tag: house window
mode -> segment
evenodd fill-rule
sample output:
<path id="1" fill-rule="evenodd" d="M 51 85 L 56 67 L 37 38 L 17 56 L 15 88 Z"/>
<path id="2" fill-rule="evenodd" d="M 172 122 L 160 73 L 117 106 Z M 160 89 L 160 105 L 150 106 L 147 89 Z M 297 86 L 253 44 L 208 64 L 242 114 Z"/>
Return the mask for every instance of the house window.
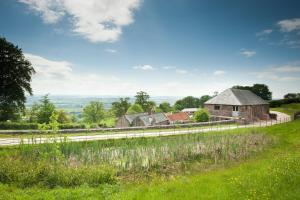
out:
<path id="1" fill-rule="evenodd" d="M 239 111 L 238 106 L 233 106 L 233 111 L 238 111 L 238 109 Z"/>
<path id="2" fill-rule="evenodd" d="M 219 105 L 215 105 L 214 108 L 214 110 L 220 110 L 220 106 Z"/>

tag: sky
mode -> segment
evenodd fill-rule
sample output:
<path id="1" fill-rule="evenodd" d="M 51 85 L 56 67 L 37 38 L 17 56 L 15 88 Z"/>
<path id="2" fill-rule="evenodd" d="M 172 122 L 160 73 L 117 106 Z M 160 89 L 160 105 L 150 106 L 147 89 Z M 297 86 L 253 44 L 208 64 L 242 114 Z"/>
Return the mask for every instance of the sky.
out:
<path id="1" fill-rule="evenodd" d="M 152 96 L 183 96 L 192 95 L 197 97 L 207 94 L 211 95 L 216 91 L 220 92 L 235 85 L 251 85 L 255 83 L 267 84 L 273 93 L 273 98 L 280 98 L 285 94 L 291 92 L 300 92 L 300 0 L 229 0 L 225 1 L 215 0 L 91 0 L 87 1 L 77 0 L 2 0 L 0 4 L 0 36 L 22 48 L 26 58 L 30 60 L 36 71 L 33 77 L 32 86 L 35 96 L 48 93 L 52 95 L 134 95 L 137 91 L 144 90 Z"/>

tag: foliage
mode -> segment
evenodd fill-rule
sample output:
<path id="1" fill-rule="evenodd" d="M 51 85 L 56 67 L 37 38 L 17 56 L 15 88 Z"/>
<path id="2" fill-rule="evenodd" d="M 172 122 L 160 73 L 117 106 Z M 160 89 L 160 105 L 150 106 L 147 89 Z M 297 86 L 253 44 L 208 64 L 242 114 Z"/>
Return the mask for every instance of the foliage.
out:
<path id="1" fill-rule="evenodd" d="M 169 105 L 171 104 L 167 102 L 163 102 L 159 105 L 159 110 L 160 108 L 161 112 L 167 113 L 172 111 L 173 110 L 171 105 Z"/>
<path id="2" fill-rule="evenodd" d="M 203 108 L 204 107 L 204 103 L 213 97 L 208 95 L 204 95 L 200 97 L 200 107 Z"/>
<path id="3" fill-rule="evenodd" d="M 119 101 L 113 102 L 112 104 L 112 108 L 111 108 L 115 114 L 116 117 L 120 117 L 126 114 L 126 113 L 128 109 L 131 105 L 132 104 L 128 101 L 131 100 L 127 97 L 125 98 L 120 98 Z"/>
<path id="4" fill-rule="evenodd" d="M 138 104 L 135 104 L 131 105 L 127 111 L 127 114 L 135 114 L 144 112 L 143 108 Z"/>
<path id="5" fill-rule="evenodd" d="M 12 120 L 16 120 L 19 116 L 19 112 L 23 112 L 25 108 L 25 104 L 26 98 L 25 93 L 27 92 L 32 96 L 32 90 L 30 84 L 32 75 L 35 73 L 34 69 L 31 64 L 24 56 L 22 50 L 13 44 L 9 42 L 4 38 L 0 37 L 0 121 Z"/>
<path id="6" fill-rule="evenodd" d="M 72 121 L 72 119 L 67 114 L 64 110 L 59 110 L 57 111 L 56 111 L 58 115 L 57 119 L 58 123 L 63 124 L 71 123 Z M 75 121 L 76 123 L 76 120 Z"/>
<path id="7" fill-rule="evenodd" d="M 35 103 L 31 106 L 31 108 L 27 110 L 26 114 L 27 120 L 30 123 L 34 123 L 38 121 L 38 116 L 39 108 L 40 108 L 39 104 Z"/>
<path id="8" fill-rule="evenodd" d="M 50 118 L 52 114 L 55 110 L 55 106 L 54 105 L 50 100 L 47 94 L 41 98 L 37 115 L 38 123 L 44 123 L 48 124 L 50 122 Z"/>
<path id="9" fill-rule="evenodd" d="M 39 125 L 38 123 L 34 123 L 20 122 L 0 122 L 0 130 L 37 130 Z M 83 124 L 72 123 L 69 123 L 65 124 L 59 124 L 59 129 L 81 129 L 85 128 L 85 125 Z"/>
<path id="10" fill-rule="evenodd" d="M 273 108 L 271 110 L 280 112 L 285 113 L 293 117 L 294 113 L 299 112 L 300 112 L 300 103 L 292 103 L 288 104 L 283 104 L 279 107 Z"/>
<path id="11" fill-rule="evenodd" d="M 299 103 L 300 103 L 300 98 L 296 98 L 290 99 L 292 98 L 286 98 L 288 99 L 273 100 L 269 102 L 269 106 L 272 108 L 279 107 L 286 104 Z"/>
<path id="12" fill-rule="evenodd" d="M 211 134 L 184 135 L 176 137 L 150 138 L 140 138 L 128 140 L 105 141 L 79 142 L 74 143 L 63 140 L 59 143 L 56 142 L 47 144 L 37 145 L 31 145 L 21 144 L 16 150 L 8 150 L 6 155 L 0 158 L 0 183 L 12 184 L 22 187 L 29 187 L 41 184 L 42 185 L 50 188 L 60 186 L 67 187 L 81 185 L 86 183 L 92 186 L 97 186 L 102 183 L 110 183 L 113 179 L 111 173 L 103 172 L 104 166 L 109 166 L 107 172 L 116 172 L 119 176 L 128 172 L 133 172 L 137 175 L 153 171 L 167 175 L 172 172 L 165 170 L 166 166 L 178 167 L 177 163 L 185 164 L 192 160 L 199 160 L 206 159 L 213 163 L 221 162 L 245 158 L 265 148 L 271 139 L 261 134 Z M 99 180 L 99 176 L 93 173 L 98 168 L 104 176 Z M 93 174 L 97 179 L 92 178 L 89 173 Z M 56 118 L 54 113 L 52 121 Z M 14 159 L 9 159 L 10 155 Z M 78 177 L 83 180 L 77 180 Z M 255 147 L 250 148 L 255 144 Z M 82 172 L 86 177 L 83 177 Z"/>
<path id="13" fill-rule="evenodd" d="M 38 125 L 37 123 L 33 123 L 17 122 L 0 122 L 0 130 L 26 130 L 30 129 L 35 130 L 33 129 L 38 129 Z"/>
<path id="14" fill-rule="evenodd" d="M 141 106 L 144 111 L 148 111 L 149 110 L 149 106 L 152 106 L 148 104 L 150 103 L 149 102 L 150 96 L 145 92 L 143 91 L 139 91 L 141 92 L 137 92 L 137 94 L 135 96 L 136 100 L 135 98 L 135 104 L 137 104 Z"/>
<path id="15" fill-rule="evenodd" d="M 245 90 L 249 90 L 251 91 L 258 96 L 265 100 L 271 100 L 272 98 L 272 92 L 270 91 L 268 86 L 264 84 L 255 84 L 252 86 L 242 86 L 236 85 L 238 86 L 234 86 L 231 88 Z"/>
<path id="16" fill-rule="evenodd" d="M 194 113 L 194 120 L 197 122 L 205 122 L 209 121 L 209 112 L 207 110 L 203 109 L 200 109 Z"/>
<path id="17" fill-rule="evenodd" d="M 99 101 L 91 101 L 88 105 L 84 107 L 83 112 L 83 117 L 85 122 L 90 123 L 99 123 L 104 119 L 105 113 L 103 105 L 103 103 Z"/>
<path id="18" fill-rule="evenodd" d="M 192 96 L 187 96 L 180 100 L 176 101 L 174 105 L 174 109 L 179 111 L 180 110 L 184 109 L 185 108 L 199 108 L 201 103 L 200 104 L 200 99 Z"/>
<path id="19" fill-rule="evenodd" d="M 300 93 L 289 93 L 285 95 L 284 94 L 284 99 L 295 99 L 300 98 Z"/>
<path id="20" fill-rule="evenodd" d="M 144 110 L 149 113 L 150 113 L 154 111 L 155 111 L 156 107 L 156 103 L 153 101 L 148 101 L 147 108 L 147 110 Z"/>
<path id="21" fill-rule="evenodd" d="M 180 170 L 175 171 L 175 176 L 166 177 L 162 170 L 169 172 L 174 171 L 176 163 L 163 165 L 163 168 L 158 168 L 158 174 L 144 173 L 145 181 L 139 180 L 135 172 L 125 174 L 124 179 L 116 178 L 112 175 L 110 180 L 93 181 L 93 177 L 88 172 L 100 167 L 92 165 L 81 170 L 84 165 L 76 165 L 76 160 L 69 159 L 67 163 L 72 163 L 72 168 L 67 167 L 57 170 L 47 163 L 46 168 L 50 166 L 50 170 L 39 170 L 45 168 L 38 161 L 25 159 L 20 162 L 18 153 L 12 148 L 1 149 L 0 166 L 3 175 L 1 179 L 6 180 L 6 184 L 0 184 L 0 191 L 3 199 L 99 199 L 218 199 L 298 199 L 300 195 L 300 156 L 299 152 L 300 136 L 300 119 L 292 122 L 259 129 L 246 129 L 232 130 L 227 132 L 215 133 L 211 141 L 216 140 L 211 146 L 205 145 L 199 146 L 198 151 L 203 147 L 216 148 L 215 155 L 222 152 L 217 164 L 212 160 L 202 156 L 198 158 L 192 154 L 185 162 L 179 162 Z M 153 138 L 144 138 L 125 140 L 110 140 L 98 145 L 102 142 L 80 143 L 68 143 L 68 147 L 62 148 L 65 156 L 72 155 L 75 151 L 78 156 L 84 147 L 93 150 L 85 152 L 92 153 L 94 149 L 110 150 L 110 147 L 117 147 L 121 148 L 125 146 L 140 148 L 144 147 L 149 148 L 160 142 L 157 147 L 170 144 L 167 140 L 173 139 L 173 147 L 181 141 L 198 142 L 204 141 L 201 135 L 211 136 L 211 134 L 200 133 L 196 137 L 192 134 L 186 135 L 184 139 L 180 136 Z M 240 157 L 229 162 L 221 162 L 226 155 L 222 153 L 226 151 L 226 146 L 241 152 L 245 150 L 249 153 L 246 157 Z M 47 145 L 30 146 L 31 150 L 23 149 L 23 156 L 38 158 L 48 149 Z M 226 136 L 237 134 L 239 135 L 230 139 L 246 137 L 238 142 L 238 148 L 234 148 L 237 141 L 227 144 L 223 141 L 224 146 L 219 145 L 222 140 L 219 134 Z M 266 149 L 268 140 L 260 140 L 259 138 L 268 138 L 273 137 L 276 141 L 270 148 Z M 52 187 L 56 185 L 61 185 L 50 190 L 44 187 Z M 250 146 L 243 146 L 243 142 L 250 144 Z M 73 171 L 65 173 L 65 169 Z M 249 152 L 254 148 L 258 151 Z M 121 181 L 115 184 L 116 179 Z M 72 185 L 64 183 L 77 183 Z M 81 154 L 84 158 L 87 154 Z M 77 173 L 83 173 L 82 177 Z M 252 141 L 246 140 L 250 137 Z M 127 142 L 132 144 L 127 146 Z M 23 163 L 28 161 L 28 165 Z M 96 188 L 94 183 L 98 183 Z M 243 155 L 238 153 L 236 155 Z"/>
<path id="22" fill-rule="evenodd" d="M 58 119 L 59 115 L 57 111 L 54 110 L 51 115 L 50 117 L 50 121 L 49 125 L 51 129 L 53 132 L 54 133 L 58 133 L 59 127 Z"/>

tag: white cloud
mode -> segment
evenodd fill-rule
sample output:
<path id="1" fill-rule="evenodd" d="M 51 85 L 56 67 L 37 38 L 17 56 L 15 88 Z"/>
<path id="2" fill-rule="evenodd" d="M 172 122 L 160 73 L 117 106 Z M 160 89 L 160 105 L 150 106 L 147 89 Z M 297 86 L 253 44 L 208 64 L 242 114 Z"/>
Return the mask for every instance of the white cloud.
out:
<path id="1" fill-rule="evenodd" d="M 111 53 L 117 53 L 117 50 L 113 49 L 105 49 L 106 52 Z"/>
<path id="2" fill-rule="evenodd" d="M 289 64 L 286 65 L 268 68 L 263 71 L 259 72 L 255 72 L 256 77 L 260 79 L 266 79 L 276 81 L 296 81 L 300 80 L 300 73 L 299 75 L 300 70 L 300 66 L 296 64 L 298 64 L 298 62 L 293 63 Z"/>
<path id="3" fill-rule="evenodd" d="M 181 69 L 177 69 L 174 71 L 178 74 L 187 74 L 189 72 L 186 70 Z"/>
<path id="4" fill-rule="evenodd" d="M 177 68 L 173 66 L 163 66 L 162 68 L 166 70 L 173 69 Z"/>
<path id="5" fill-rule="evenodd" d="M 55 61 L 49 60 L 39 56 L 31 54 L 25 53 L 25 57 L 32 63 L 39 77 L 48 78 L 62 78 L 64 79 L 69 78 L 72 72 L 71 63 L 70 63 L 66 61 Z"/>
<path id="6" fill-rule="evenodd" d="M 280 72 L 300 72 L 300 64 L 299 66 L 293 65 L 285 65 L 283 66 L 278 67 L 272 69 L 275 71 Z"/>
<path id="7" fill-rule="evenodd" d="M 81 0 L 19 0 L 19 2 L 26 4 L 34 11 L 39 14 L 40 14 L 45 23 L 56 23 L 65 16 L 67 16 L 72 24 L 72 31 L 77 34 L 87 39 L 92 42 L 116 42 L 122 33 L 122 28 L 134 22 L 133 15 L 133 11 L 139 8 L 140 0 L 85 0 L 87 1 Z"/>
<path id="8" fill-rule="evenodd" d="M 256 52 L 251 50 L 243 49 L 241 49 L 240 52 L 240 54 L 248 58 L 252 57 L 257 54 L 256 53 Z"/>
<path id="9" fill-rule="evenodd" d="M 273 72 L 267 71 L 263 71 L 265 72 L 259 72 L 255 73 L 258 79 L 269 80 L 278 81 L 283 82 L 296 81 L 300 80 L 300 77 L 294 76 L 282 76 L 278 75 Z"/>
<path id="10" fill-rule="evenodd" d="M 73 65 L 67 61 L 56 61 L 47 59 L 43 57 L 31 54 L 26 53 L 25 57 L 31 62 L 37 73 L 33 76 L 32 87 L 35 94 L 45 94 L 45 93 L 66 95 L 70 94 L 91 95 L 113 95 L 118 94 L 133 93 L 139 89 L 129 82 L 122 80 L 115 75 L 99 73 L 83 72 L 77 71 L 73 69 Z"/>
<path id="11" fill-rule="evenodd" d="M 216 70 L 216 72 L 215 70 L 213 74 L 216 76 L 221 76 L 225 74 L 226 74 L 226 72 L 222 70 Z"/>
<path id="12" fill-rule="evenodd" d="M 272 33 L 274 31 L 271 29 L 266 29 L 261 31 L 255 34 L 257 35 L 255 36 L 259 36 L 259 37 L 268 35 Z"/>
<path id="13" fill-rule="evenodd" d="M 150 65 L 146 64 L 147 65 L 141 65 L 135 66 L 132 68 L 139 70 L 143 70 L 148 71 L 155 70 L 155 68 Z"/>
<path id="14" fill-rule="evenodd" d="M 284 32 L 290 32 L 296 30 L 300 30 L 300 18 L 296 18 L 292 19 L 282 20 L 277 23 L 280 28 L 281 31 Z"/>

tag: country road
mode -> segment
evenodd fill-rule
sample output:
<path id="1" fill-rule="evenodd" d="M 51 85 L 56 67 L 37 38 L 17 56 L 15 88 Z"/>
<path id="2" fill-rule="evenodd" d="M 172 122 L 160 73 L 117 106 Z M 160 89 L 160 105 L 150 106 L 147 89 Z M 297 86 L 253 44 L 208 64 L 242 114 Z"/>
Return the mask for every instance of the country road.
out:
<path id="1" fill-rule="evenodd" d="M 126 133 L 106 134 L 92 135 L 70 136 L 65 136 L 37 138 L 33 139 L 29 138 L 20 139 L 22 138 L 0 138 L 0 146 L 8 146 L 17 145 L 21 143 L 28 144 L 36 144 L 58 142 L 67 141 L 72 142 L 91 141 L 98 140 L 121 139 L 127 138 L 150 137 L 154 137 L 165 136 L 185 134 L 190 134 L 202 132 L 219 131 L 235 129 L 254 127 L 258 127 L 271 126 L 280 123 L 284 123 L 290 121 L 290 116 L 282 113 L 273 111 L 272 113 L 276 113 L 278 117 L 277 120 L 261 121 L 253 124 L 243 125 L 233 125 L 217 127 L 205 127 L 197 129 L 183 130 L 163 130 L 159 132 L 155 131 L 147 131 L 140 133 Z"/>

